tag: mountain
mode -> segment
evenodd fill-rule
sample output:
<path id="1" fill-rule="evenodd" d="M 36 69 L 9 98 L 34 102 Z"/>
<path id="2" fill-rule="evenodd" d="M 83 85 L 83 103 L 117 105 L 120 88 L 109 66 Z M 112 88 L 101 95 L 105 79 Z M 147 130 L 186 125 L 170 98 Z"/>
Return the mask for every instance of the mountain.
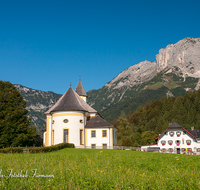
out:
<path id="1" fill-rule="evenodd" d="M 188 92 L 200 89 L 200 38 L 185 38 L 174 44 L 168 45 L 166 48 L 160 49 L 159 54 L 156 55 L 156 59 L 154 62 L 144 61 L 130 67 L 119 74 L 111 81 L 105 84 L 105 86 L 97 90 L 92 90 L 88 92 L 88 102 L 94 109 L 98 110 L 103 117 L 107 120 L 110 121 L 118 118 L 122 109 L 127 114 L 134 111 L 140 104 L 145 104 L 146 101 L 157 99 L 168 96 L 183 96 Z"/>
<path id="2" fill-rule="evenodd" d="M 55 104 L 62 95 L 61 94 L 57 94 L 53 92 L 49 91 L 47 92 L 33 89 L 17 84 L 15 86 L 18 91 L 22 94 L 23 98 L 27 103 L 27 105 L 26 109 L 30 110 L 29 111 L 28 115 L 31 119 L 31 124 L 35 125 L 37 129 L 37 132 L 42 132 L 43 128 L 44 130 L 46 126 L 46 117 L 44 114 L 44 112 L 48 110 L 51 106 Z"/>
<path id="3" fill-rule="evenodd" d="M 97 90 L 92 90 L 86 93 L 88 96 L 87 103 L 95 109 L 108 121 L 110 121 L 118 119 L 122 110 L 127 114 L 132 113 L 142 104 L 144 104 L 148 101 L 170 96 L 183 96 L 188 92 L 200 89 L 200 38 L 185 38 L 175 44 L 168 45 L 166 48 L 160 49 L 159 54 L 156 55 L 156 59 L 154 62 L 144 61 L 131 66 L 117 75 L 114 79 L 107 83 L 101 88 Z M 15 85 L 18 90 L 23 96 L 27 103 L 27 108 L 29 111 L 29 115 L 32 119 L 32 123 L 37 127 L 37 131 L 40 132 L 45 128 L 46 119 L 44 112 L 52 106 L 62 95 L 51 92 L 47 92 L 36 90 L 19 85 Z"/>

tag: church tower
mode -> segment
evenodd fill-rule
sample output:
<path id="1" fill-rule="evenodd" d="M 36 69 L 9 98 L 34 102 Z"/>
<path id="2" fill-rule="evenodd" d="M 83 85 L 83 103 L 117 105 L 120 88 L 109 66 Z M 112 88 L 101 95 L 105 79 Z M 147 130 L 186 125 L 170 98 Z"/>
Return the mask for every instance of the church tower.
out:
<path id="1" fill-rule="evenodd" d="M 86 103 L 87 95 L 81 82 L 81 81 L 80 79 L 75 90 L 75 91 Z"/>

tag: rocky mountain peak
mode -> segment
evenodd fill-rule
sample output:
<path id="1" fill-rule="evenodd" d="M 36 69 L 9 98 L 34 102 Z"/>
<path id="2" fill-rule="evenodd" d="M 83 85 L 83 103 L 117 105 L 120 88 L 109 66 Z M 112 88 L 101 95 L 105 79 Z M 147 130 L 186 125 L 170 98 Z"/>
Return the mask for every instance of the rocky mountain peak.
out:
<path id="1" fill-rule="evenodd" d="M 131 66 L 127 69 L 123 71 L 119 74 L 113 80 L 105 84 L 106 88 L 118 89 L 124 87 L 129 88 L 142 83 L 148 81 L 154 77 L 158 73 L 165 69 L 167 67 L 171 68 L 175 66 L 179 68 L 184 78 L 189 76 L 191 77 L 200 78 L 200 38 L 185 38 L 174 44 L 169 45 L 165 48 L 160 49 L 158 54 L 156 56 L 156 60 L 153 62 L 147 61 L 147 60 Z"/>

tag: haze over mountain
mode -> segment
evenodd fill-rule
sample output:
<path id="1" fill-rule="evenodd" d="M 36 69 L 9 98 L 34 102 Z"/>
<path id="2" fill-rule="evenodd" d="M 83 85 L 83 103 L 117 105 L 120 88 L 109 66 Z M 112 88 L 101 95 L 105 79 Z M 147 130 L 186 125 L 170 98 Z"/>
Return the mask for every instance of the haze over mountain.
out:
<path id="1" fill-rule="evenodd" d="M 87 93 L 88 97 L 88 103 L 102 115 L 106 120 L 110 121 L 118 118 L 123 109 L 127 115 L 129 111 L 133 112 L 139 105 L 144 103 L 153 99 L 159 99 L 168 96 L 179 96 L 184 95 L 189 91 L 198 90 L 200 86 L 200 38 L 185 38 L 174 44 L 168 45 L 166 48 L 160 49 L 159 54 L 156 55 L 156 59 L 154 62 L 144 61 L 132 66 L 118 74 L 114 79 L 107 83 L 101 88 L 97 90 L 92 90 Z M 18 90 L 20 91 L 27 103 L 27 107 L 30 111 L 29 114 L 32 119 L 33 124 L 37 126 L 38 131 L 41 131 L 45 126 L 45 116 L 43 113 L 57 101 L 61 95 L 50 92 L 39 91 L 27 88 L 20 85 L 15 85 Z"/>

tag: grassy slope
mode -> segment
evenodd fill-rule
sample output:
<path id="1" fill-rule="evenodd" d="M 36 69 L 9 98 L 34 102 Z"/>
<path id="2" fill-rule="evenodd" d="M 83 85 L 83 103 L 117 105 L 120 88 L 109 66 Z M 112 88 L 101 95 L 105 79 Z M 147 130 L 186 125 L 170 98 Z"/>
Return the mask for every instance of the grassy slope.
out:
<path id="1" fill-rule="evenodd" d="M 0 162 L 1 175 L 8 175 L 6 172 L 7 169 L 13 169 L 13 173 L 17 173 L 22 170 L 23 172 L 28 171 L 29 178 L 0 178 L 0 189 L 81 189 L 133 189 L 182 189 L 200 189 L 200 164 L 199 166 L 200 156 L 178 155 L 134 151 L 110 150 L 98 150 L 64 149 L 59 151 L 45 154 L 7 154 L 9 155 L 0 154 L 1 164 Z M 41 175 L 54 175 L 54 178 L 38 178 L 32 177 L 31 169 L 37 169 L 37 173 Z"/>

